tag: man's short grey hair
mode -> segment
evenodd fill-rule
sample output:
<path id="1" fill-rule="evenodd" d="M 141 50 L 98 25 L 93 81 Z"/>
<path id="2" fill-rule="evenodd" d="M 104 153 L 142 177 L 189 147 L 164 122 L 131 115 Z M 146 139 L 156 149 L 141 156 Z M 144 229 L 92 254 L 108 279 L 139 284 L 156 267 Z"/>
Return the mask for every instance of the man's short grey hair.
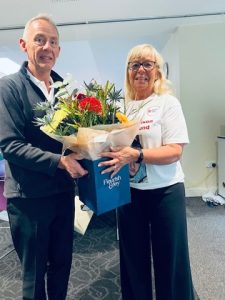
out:
<path id="1" fill-rule="evenodd" d="M 35 21 L 40 20 L 44 20 L 48 22 L 54 26 L 58 34 L 59 37 L 59 32 L 57 27 L 55 23 L 52 19 L 48 14 L 38 14 L 38 15 L 34 17 L 29 20 L 28 21 L 25 26 L 23 34 L 23 39 L 26 39 L 28 30 L 31 24 Z"/>

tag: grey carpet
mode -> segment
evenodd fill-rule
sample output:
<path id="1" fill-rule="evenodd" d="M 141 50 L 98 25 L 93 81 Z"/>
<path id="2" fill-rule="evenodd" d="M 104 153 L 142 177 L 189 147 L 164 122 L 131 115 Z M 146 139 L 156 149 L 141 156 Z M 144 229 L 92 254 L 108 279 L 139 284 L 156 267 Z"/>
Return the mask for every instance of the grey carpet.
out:
<path id="1" fill-rule="evenodd" d="M 99 217 L 93 217 L 86 233 L 84 236 L 75 233 L 74 240 L 74 246 L 73 261 L 68 291 L 68 295 L 67 300 L 121 300 L 119 276 L 119 266 L 118 243 L 116 236 L 115 214 L 109 213 Z M 222 266 L 225 266 L 223 258 L 225 241 L 222 246 L 220 240 L 221 236 L 211 232 L 212 227 L 211 223 L 217 224 L 217 220 L 220 220 L 224 213 L 224 208 L 219 207 L 213 208 L 209 207 L 202 201 L 198 199 L 188 199 L 187 204 L 188 226 L 190 251 L 192 266 L 192 270 L 195 288 L 201 300 L 225 300 L 225 284 L 221 281 L 225 279 L 222 275 Z M 21 300 L 21 273 L 19 261 L 14 251 L 10 252 L 12 247 L 10 234 L 0 228 L 0 258 L 4 254 L 8 254 L 0 260 L 0 300 Z M 220 268 L 219 276 L 216 276 L 217 270 L 217 266 L 222 258 L 222 262 Z M 223 229 L 223 236 L 225 240 L 225 223 Z M 208 261 L 213 254 L 213 262 Z M 216 241 L 216 249 L 212 249 L 215 244 Z M 216 277 L 217 283 L 213 284 L 215 279 Z M 213 251 L 208 254 L 207 250 Z M 0 227 L 2 226 L 2 222 L 0 222 Z"/>
<path id="2" fill-rule="evenodd" d="M 3 259 L 5 255 L 7 255 L 13 248 L 11 236 L 9 229 L 9 225 L 8 222 L 4 221 L 0 221 L 0 259 Z"/>
<path id="3" fill-rule="evenodd" d="M 201 300 L 225 300 L 225 206 L 216 206 L 208 205 L 200 199 L 192 198 L 187 198 L 187 208 L 189 239 L 189 245 L 193 279 L 195 288 Z"/>
<path id="4" fill-rule="evenodd" d="M 73 300 L 77 299 L 82 300 L 120 300 L 119 264 L 118 255 L 118 242 L 116 238 L 115 215 L 111 213 L 100 217 L 94 216 L 85 235 L 83 236 L 79 234 L 75 233 L 74 238 L 74 247 L 73 260 L 67 298 L 69 300 Z M 0 261 L 0 300 L 21 300 L 21 275 L 20 264 L 15 251 L 11 252 L 12 246 L 10 234 L 1 228 L 1 240 L 0 257 L 3 257 Z M 2 226 L 2 222 L 0 222 L 0 227 Z"/>

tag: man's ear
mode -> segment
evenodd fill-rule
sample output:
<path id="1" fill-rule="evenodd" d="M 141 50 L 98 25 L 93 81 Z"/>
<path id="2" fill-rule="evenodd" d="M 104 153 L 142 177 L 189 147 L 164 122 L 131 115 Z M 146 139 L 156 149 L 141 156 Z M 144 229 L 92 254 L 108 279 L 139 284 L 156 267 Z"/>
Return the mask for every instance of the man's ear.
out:
<path id="1" fill-rule="evenodd" d="M 57 57 L 58 59 L 61 49 L 61 47 L 59 46 Z"/>
<path id="2" fill-rule="evenodd" d="M 21 50 L 24 52 L 27 52 L 26 45 L 26 41 L 24 39 L 20 38 L 19 42 Z"/>

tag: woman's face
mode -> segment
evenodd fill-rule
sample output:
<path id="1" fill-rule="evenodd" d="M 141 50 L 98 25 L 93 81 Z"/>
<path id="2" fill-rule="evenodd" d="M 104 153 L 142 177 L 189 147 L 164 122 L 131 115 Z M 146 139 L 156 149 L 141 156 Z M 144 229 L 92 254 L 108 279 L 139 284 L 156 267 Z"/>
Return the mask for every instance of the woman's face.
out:
<path id="1" fill-rule="evenodd" d="M 140 59 L 132 59 L 128 64 L 128 72 L 129 80 L 131 87 L 133 90 L 135 94 L 135 99 L 140 100 L 140 99 L 144 99 L 150 96 L 154 91 L 154 83 L 158 78 L 158 68 L 156 64 L 155 59 L 153 56 L 149 55 L 150 56 L 143 57 Z"/>

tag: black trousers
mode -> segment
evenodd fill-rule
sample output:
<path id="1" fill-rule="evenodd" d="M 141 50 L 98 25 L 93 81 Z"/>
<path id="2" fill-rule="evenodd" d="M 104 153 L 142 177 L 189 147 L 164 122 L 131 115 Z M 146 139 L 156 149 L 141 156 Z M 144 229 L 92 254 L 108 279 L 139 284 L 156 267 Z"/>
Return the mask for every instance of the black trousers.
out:
<path id="1" fill-rule="evenodd" d="M 73 239 L 74 225 L 74 192 L 68 192 L 42 198 L 20 198 L 8 199 L 7 207 L 12 237 L 15 249 L 22 264 L 23 284 L 23 299 L 42 300 L 47 299 L 46 293 L 49 300 L 62 300 L 66 299 L 67 288 L 72 260 Z"/>
<path id="2" fill-rule="evenodd" d="M 182 182 L 168 187 L 152 190 L 143 190 L 131 189 L 132 199 L 132 203 L 119 208 L 118 213 L 119 238 L 120 246 L 120 258 L 121 278 L 122 300 L 151 300 L 153 292 L 152 284 L 151 263 L 153 261 L 155 281 L 155 290 L 157 300 L 193 300 L 194 298 L 188 250 L 184 186 Z"/>

